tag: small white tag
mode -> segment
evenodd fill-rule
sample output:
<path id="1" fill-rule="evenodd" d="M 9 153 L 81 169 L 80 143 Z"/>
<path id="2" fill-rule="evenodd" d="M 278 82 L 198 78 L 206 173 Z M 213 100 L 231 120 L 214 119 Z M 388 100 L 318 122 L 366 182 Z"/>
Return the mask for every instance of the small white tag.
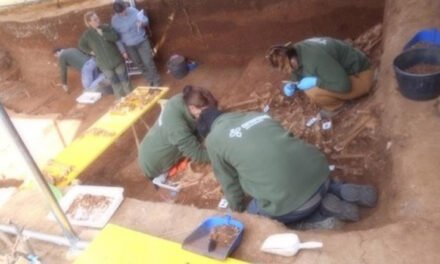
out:
<path id="1" fill-rule="evenodd" d="M 269 105 L 267 105 L 263 108 L 263 112 L 267 113 L 270 109 Z"/>
<path id="2" fill-rule="evenodd" d="M 220 208 L 227 208 L 228 206 L 228 201 L 224 198 L 222 198 L 219 203 L 218 206 Z"/>
<path id="3" fill-rule="evenodd" d="M 330 121 L 326 121 L 328 122 L 324 122 L 322 125 L 322 129 L 324 130 L 327 130 L 332 128 L 332 122 Z"/>
<path id="4" fill-rule="evenodd" d="M 316 117 L 312 117 L 314 118 L 310 118 L 306 123 L 306 127 L 310 127 L 318 121 L 318 118 Z"/>
<path id="5" fill-rule="evenodd" d="M 334 171 L 336 167 L 335 165 L 329 165 L 329 169 L 330 171 Z"/>

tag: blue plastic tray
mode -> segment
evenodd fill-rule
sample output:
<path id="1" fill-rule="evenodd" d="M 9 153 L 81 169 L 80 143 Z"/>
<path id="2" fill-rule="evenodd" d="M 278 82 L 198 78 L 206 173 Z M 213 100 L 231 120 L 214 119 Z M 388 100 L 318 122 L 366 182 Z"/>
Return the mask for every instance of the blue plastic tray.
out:
<path id="1" fill-rule="evenodd" d="M 440 46 L 440 32 L 438 29 L 434 28 L 428 28 L 430 29 L 425 29 L 418 31 L 408 43 L 404 46 L 404 50 L 406 50 L 412 46 L 420 42 L 423 42 L 431 44 L 434 46 Z"/>
<path id="2" fill-rule="evenodd" d="M 244 226 L 241 222 L 232 218 L 229 214 L 221 217 L 212 217 L 208 218 L 183 241 L 182 248 L 196 253 L 217 259 L 225 260 L 239 245 L 242 239 L 243 234 Z M 223 225 L 230 225 L 235 226 L 240 231 L 232 243 L 227 247 L 216 246 L 213 251 L 208 250 L 210 238 L 210 233 L 212 229 L 216 227 Z"/>

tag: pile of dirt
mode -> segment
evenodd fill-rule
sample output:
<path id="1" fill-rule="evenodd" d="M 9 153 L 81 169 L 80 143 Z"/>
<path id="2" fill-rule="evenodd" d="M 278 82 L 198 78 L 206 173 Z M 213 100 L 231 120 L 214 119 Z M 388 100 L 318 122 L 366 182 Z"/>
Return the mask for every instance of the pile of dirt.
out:
<path id="1" fill-rule="evenodd" d="M 406 71 L 406 72 L 414 74 L 430 74 L 440 72 L 440 65 L 426 64 L 418 64 L 404 70 Z"/>

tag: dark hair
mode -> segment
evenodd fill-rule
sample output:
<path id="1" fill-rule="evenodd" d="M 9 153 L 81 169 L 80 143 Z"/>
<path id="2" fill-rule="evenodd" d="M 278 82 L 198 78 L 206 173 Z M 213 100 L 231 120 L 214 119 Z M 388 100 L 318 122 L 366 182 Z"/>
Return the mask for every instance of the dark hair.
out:
<path id="1" fill-rule="evenodd" d="M 283 58 L 287 57 L 289 60 L 293 57 L 297 57 L 297 52 L 294 46 L 291 42 L 286 42 L 288 43 L 282 44 L 274 45 L 270 47 L 268 51 L 266 53 L 266 57 L 269 61 L 272 67 L 278 68 L 282 65 L 283 61 Z"/>
<path id="2" fill-rule="evenodd" d="M 297 56 L 297 52 L 295 48 L 293 47 L 289 47 L 291 48 L 287 48 L 287 51 L 286 49 L 285 53 L 289 59 L 289 60 L 293 58 L 297 58 L 298 54 Z"/>
<path id="3" fill-rule="evenodd" d="M 212 106 L 209 106 L 201 112 L 200 116 L 197 122 L 197 131 L 199 136 L 203 138 L 206 138 L 211 130 L 211 127 L 214 122 L 219 116 L 223 114 L 223 112 L 219 111 L 216 107 Z"/>
<path id="4" fill-rule="evenodd" d="M 113 4 L 113 9 L 117 14 L 121 13 L 125 10 L 127 6 L 125 2 L 121 0 L 116 0 Z"/>
<path id="5" fill-rule="evenodd" d="M 200 87 L 194 87 L 191 85 L 186 85 L 183 89 L 183 98 L 186 105 L 189 106 L 191 105 L 200 108 L 211 106 L 217 107 L 218 103 L 210 91 L 204 88 Z"/>

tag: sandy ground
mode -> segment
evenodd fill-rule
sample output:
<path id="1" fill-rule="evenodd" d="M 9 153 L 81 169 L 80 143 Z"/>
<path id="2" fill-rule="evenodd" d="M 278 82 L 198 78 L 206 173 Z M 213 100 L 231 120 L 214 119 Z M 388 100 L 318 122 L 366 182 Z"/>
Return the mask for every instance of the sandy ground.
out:
<path id="1" fill-rule="evenodd" d="M 410 37 L 418 30 L 425 27 L 440 26 L 436 12 L 440 7 L 440 3 L 433 0 L 387 1 L 385 8 L 383 48 L 377 91 L 358 105 L 375 109 L 379 126 L 362 134 L 351 146 L 372 158 L 360 175 L 344 175 L 352 180 L 374 183 L 381 190 L 378 208 L 364 212 L 361 223 L 349 225 L 341 231 L 327 231 L 299 232 L 301 238 L 322 240 L 325 248 L 321 251 L 300 253 L 293 261 L 299 263 L 437 263 L 440 256 L 438 250 L 440 227 L 436 220 L 440 218 L 436 198 L 438 184 L 439 122 L 438 101 L 416 102 L 405 99 L 399 94 L 392 70 L 392 61 Z M 308 36 L 324 34 L 343 38 L 354 37 L 381 20 L 383 14 L 381 1 L 354 1 L 349 5 L 343 1 L 324 2 L 328 9 L 322 9 L 323 1 L 295 1 L 295 10 L 291 1 L 275 1 L 271 4 L 261 1 L 225 3 L 144 1 L 143 5 L 149 9 L 157 27 L 153 39 L 158 40 L 166 32 L 168 40 L 161 48 L 157 59 L 163 70 L 164 59 L 174 52 L 181 52 L 202 62 L 200 68 L 182 81 L 172 80 L 168 75 L 165 80 L 175 94 L 184 83 L 194 83 L 211 88 L 224 104 L 244 100 L 255 90 L 263 90 L 268 80 L 275 87 L 283 77 L 266 69 L 260 60 L 265 49 L 271 44 L 288 39 L 297 40 Z M 83 114 L 81 129 L 87 128 L 111 103 L 111 96 L 94 107 L 81 110 L 75 108 L 74 98 L 79 92 L 79 87 L 69 96 L 49 85 L 56 77 L 56 70 L 51 59 L 49 46 L 56 42 L 74 45 L 77 37 L 83 29 L 72 20 L 80 21 L 80 14 L 74 12 L 67 18 L 63 15 L 55 19 L 39 20 L 31 26 L 27 23 L 5 22 L 1 25 L 0 30 L 10 41 L 0 40 L 0 46 L 9 51 L 20 66 L 21 78 L 14 82 L 25 83 L 31 98 L 17 96 L 8 99 L 5 104 L 16 111 L 32 114 L 60 113 L 65 116 Z M 178 205 L 154 192 L 140 174 L 135 162 L 136 154 L 132 137 L 128 133 L 104 154 L 81 178 L 84 182 L 108 185 L 124 185 L 129 197 L 150 201 L 128 199 L 112 221 L 140 231 L 181 242 L 186 234 L 203 219 L 217 212 Z M 242 245 L 233 256 L 255 263 L 291 263 L 293 259 L 269 256 L 258 251 L 259 247 L 267 235 L 288 230 L 272 221 L 237 213 L 238 218 L 245 222 L 247 229 Z M 196 198 L 182 203 L 209 209 L 212 204 L 205 205 Z M 175 11 L 176 21 L 167 29 L 167 17 Z M 98 9 L 104 17 L 110 14 L 109 7 Z M 151 123 L 157 114 L 157 110 L 145 118 Z M 127 155 L 119 163 L 111 162 L 120 157 L 121 152 Z M 172 220 L 177 214 L 181 220 L 178 226 Z M 28 60 L 29 56 L 40 56 L 40 60 Z M 52 263 L 58 263 L 56 256 L 51 256 Z M 73 75 L 69 81 L 75 82 L 77 76 Z M 54 10 L 48 10 L 48 15 L 55 15 Z M 81 1 L 78 5 L 85 6 L 87 1 Z M 71 34 L 59 34 L 69 29 Z M 66 9 L 75 8 L 66 3 Z M 293 10 L 296 16 L 290 15 L 289 10 Z M 169 203 L 154 203 L 165 200 Z M 201 30 L 198 34 L 195 24 Z M 292 30 L 281 31 L 284 27 Z"/>

